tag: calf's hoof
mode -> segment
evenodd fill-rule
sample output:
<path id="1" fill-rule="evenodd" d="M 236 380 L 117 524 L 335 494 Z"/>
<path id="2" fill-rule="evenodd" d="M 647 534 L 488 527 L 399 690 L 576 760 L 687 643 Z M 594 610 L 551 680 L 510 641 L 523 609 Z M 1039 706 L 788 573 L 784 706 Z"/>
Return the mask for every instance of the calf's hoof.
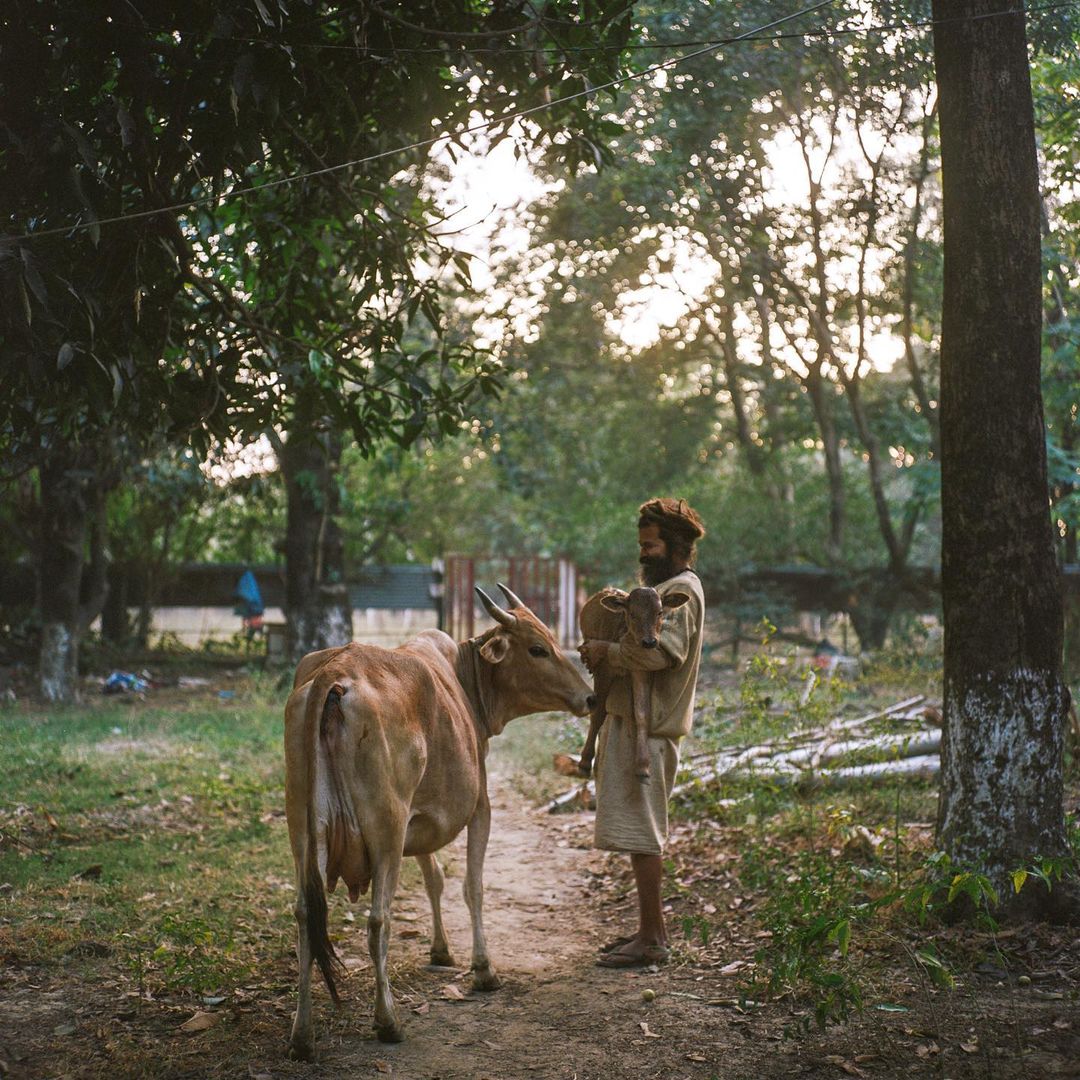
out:
<path id="1" fill-rule="evenodd" d="M 496 973 L 489 966 L 482 969 L 474 969 L 472 975 L 472 989 L 476 991 L 495 991 L 501 987 L 501 982 Z"/>
<path id="2" fill-rule="evenodd" d="M 404 1032 L 402 1026 L 398 1023 L 382 1025 L 373 1024 L 378 1040 L 384 1043 L 401 1043 L 404 1039 Z"/>

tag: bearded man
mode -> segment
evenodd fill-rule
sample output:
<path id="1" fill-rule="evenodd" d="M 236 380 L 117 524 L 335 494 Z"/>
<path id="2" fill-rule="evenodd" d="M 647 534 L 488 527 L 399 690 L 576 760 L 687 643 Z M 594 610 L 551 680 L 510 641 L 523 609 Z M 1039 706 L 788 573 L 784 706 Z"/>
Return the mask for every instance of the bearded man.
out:
<path id="1" fill-rule="evenodd" d="M 647 649 L 638 644 L 588 640 L 580 647 L 581 658 L 591 673 L 604 661 L 617 675 L 609 693 L 597 752 L 595 845 L 601 849 L 629 853 L 638 902 L 638 932 L 605 945 L 597 962 L 601 967 L 624 968 L 664 963 L 670 954 L 662 906 L 663 852 L 667 834 L 668 804 L 678 765 L 680 740 L 690 732 L 702 645 L 704 599 L 700 581 L 693 569 L 697 542 L 706 532 L 699 516 L 683 499 L 657 498 L 644 502 L 638 512 L 639 580 L 662 595 L 683 592 L 691 599 L 666 615 L 656 649 Z M 651 671 L 648 741 L 651 775 L 646 783 L 635 777 L 635 744 L 630 671 Z"/>

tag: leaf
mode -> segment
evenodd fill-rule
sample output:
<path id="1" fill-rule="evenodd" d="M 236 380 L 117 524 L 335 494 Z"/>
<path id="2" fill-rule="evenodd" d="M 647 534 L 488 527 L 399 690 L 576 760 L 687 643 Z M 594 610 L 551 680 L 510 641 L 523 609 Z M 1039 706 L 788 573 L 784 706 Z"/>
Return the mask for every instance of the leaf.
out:
<path id="1" fill-rule="evenodd" d="M 444 998 L 453 1001 L 464 1001 L 466 996 L 459 987 L 452 983 L 446 985 L 441 989 L 441 993 Z"/>
<path id="2" fill-rule="evenodd" d="M 1011 876 L 1015 893 L 1019 893 L 1027 879 L 1028 875 L 1028 871 L 1020 869 L 1013 872 Z"/>
<path id="3" fill-rule="evenodd" d="M 75 357 L 75 348 L 68 342 L 64 342 L 58 351 L 57 358 L 57 371 L 63 371 Z"/>
<path id="4" fill-rule="evenodd" d="M 218 1023 L 222 1014 L 199 1011 L 194 1014 L 191 1018 L 181 1025 L 179 1030 L 188 1033 L 195 1033 L 208 1030 Z"/>
<path id="5" fill-rule="evenodd" d="M 646 1021 L 640 1021 L 639 1026 L 646 1038 L 651 1038 L 658 1039 L 662 1037 L 660 1034 L 655 1033 L 650 1030 Z"/>

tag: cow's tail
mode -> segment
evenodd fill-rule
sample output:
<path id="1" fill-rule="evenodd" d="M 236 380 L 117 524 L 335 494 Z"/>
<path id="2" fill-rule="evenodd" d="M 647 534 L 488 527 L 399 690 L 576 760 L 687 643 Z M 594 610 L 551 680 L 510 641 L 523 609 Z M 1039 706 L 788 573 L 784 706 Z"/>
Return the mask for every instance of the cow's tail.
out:
<path id="1" fill-rule="evenodd" d="M 314 961 L 318 966 L 334 1002 L 340 1003 L 335 977 L 345 970 L 330 939 L 328 929 L 328 907 L 325 887 L 318 861 L 317 807 L 316 801 L 319 743 L 330 725 L 340 725 L 345 720 L 340 706 L 344 689 L 335 682 L 324 695 L 317 678 L 310 691 L 306 720 L 306 744 L 308 753 L 307 802 L 307 844 L 302 887 L 305 901 L 307 937 Z"/>

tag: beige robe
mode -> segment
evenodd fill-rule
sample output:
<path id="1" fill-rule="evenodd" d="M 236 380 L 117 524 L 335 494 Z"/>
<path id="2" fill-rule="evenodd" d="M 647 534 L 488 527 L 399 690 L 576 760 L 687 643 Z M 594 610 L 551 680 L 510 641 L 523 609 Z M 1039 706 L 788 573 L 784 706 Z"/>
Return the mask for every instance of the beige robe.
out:
<path id="1" fill-rule="evenodd" d="M 607 651 L 607 660 L 617 672 L 628 673 L 614 681 L 607 700 L 607 716 L 599 737 L 596 767 L 597 806 L 595 846 L 608 850 L 652 854 L 662 853 L 667 834 L 667 805 L 678 768 L 680 739 L 690 732 L 701 653 L 704 618 L 704 599 L 698 575 L 685 571 L 657 586 L 658 593 L 685 592 L 690 596 L 689 602 L 665 615 L 658 648 L 649 650 L 636 645 L 612 644 Z M 649 749 L 651 776 L 646 784 L 635 777 L 634 724 L 624 718 L 632 716 L 630 669 L 652 671 L 650 702 Z"/>

